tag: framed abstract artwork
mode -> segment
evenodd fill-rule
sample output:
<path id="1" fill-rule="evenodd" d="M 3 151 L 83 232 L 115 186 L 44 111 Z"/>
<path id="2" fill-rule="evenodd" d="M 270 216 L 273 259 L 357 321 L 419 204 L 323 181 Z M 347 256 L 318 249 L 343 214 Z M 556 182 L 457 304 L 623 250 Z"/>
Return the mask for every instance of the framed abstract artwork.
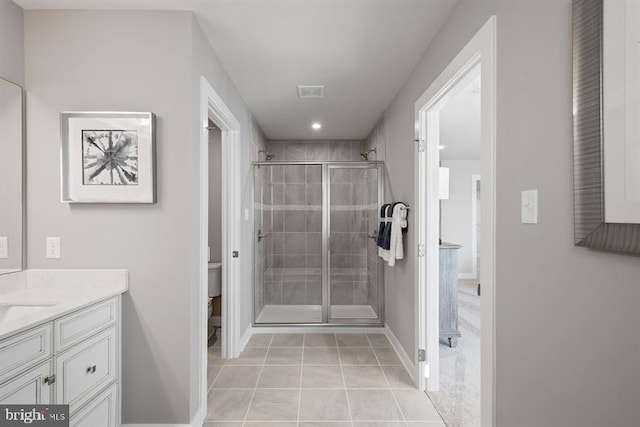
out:
<path id="1" fill-rule="evenodd" d="M 155 183 L 155 137 L 154 133 L 155 115 L 149 112 L 62 112 L 61 117 L 61 134 L 62 140 L 61 157 L 62 201 L 69 203 L 156 203 Z"/>

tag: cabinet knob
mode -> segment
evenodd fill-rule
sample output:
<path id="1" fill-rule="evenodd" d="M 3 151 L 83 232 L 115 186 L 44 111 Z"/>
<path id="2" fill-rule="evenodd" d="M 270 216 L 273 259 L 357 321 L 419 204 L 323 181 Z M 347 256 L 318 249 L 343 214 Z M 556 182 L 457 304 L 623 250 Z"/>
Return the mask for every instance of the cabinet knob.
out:
<path id="1" fill-rule="evenodd" d="M 86 371 L 87 373 L 92 374 L 96 372 L 96 365 L 91 365 L 93 366 L 89 366 Z"/>
<path id="2" fill-rule="evenodd" d="M 46 385 L 50 385 L 54 384 L 56 379 L 55 375 L 52 375 L 45 377 L 43 381 Z"/>

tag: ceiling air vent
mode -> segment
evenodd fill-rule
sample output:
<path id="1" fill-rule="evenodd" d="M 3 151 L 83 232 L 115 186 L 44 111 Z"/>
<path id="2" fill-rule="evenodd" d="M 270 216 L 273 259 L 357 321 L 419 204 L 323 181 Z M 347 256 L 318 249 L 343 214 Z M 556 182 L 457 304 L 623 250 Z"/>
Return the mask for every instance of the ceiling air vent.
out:
<path id="1" fill-rule="evenodd" d="M 313 99 L 324 98 L 325 96 L 325 85 L 298 85 L 297 88 L 299 98 L 304 99 L 315 98 Z"/>

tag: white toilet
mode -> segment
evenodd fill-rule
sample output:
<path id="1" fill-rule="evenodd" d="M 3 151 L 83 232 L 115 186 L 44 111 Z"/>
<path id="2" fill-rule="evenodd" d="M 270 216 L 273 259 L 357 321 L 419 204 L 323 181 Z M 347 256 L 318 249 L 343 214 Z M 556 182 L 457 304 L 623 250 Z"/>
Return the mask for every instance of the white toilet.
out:
<path id="1" fill-rule="evenodd" d="M 222 264 L 218 262 L 210 262 L 208 265 L 208 292 L 210 298 L 216 297 L 221 295 Z"/>

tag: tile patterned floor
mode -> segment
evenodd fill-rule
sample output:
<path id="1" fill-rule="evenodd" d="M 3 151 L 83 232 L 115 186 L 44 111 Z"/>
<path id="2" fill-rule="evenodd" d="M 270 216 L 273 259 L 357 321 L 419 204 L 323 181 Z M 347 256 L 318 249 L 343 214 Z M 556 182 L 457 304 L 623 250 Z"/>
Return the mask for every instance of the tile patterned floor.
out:
<path id="1" fill-rule="evenodd" d="M 401 427 L 444 427 L 444 423 L 425 394 L 416 389 L 384 335 L 332 334 L 260 334 L 252 337 L 247 347 L 237 360 L 221 360 L 219 347 L 209 348 L 208 397 L 208 415 L 204 427 Z"/>

